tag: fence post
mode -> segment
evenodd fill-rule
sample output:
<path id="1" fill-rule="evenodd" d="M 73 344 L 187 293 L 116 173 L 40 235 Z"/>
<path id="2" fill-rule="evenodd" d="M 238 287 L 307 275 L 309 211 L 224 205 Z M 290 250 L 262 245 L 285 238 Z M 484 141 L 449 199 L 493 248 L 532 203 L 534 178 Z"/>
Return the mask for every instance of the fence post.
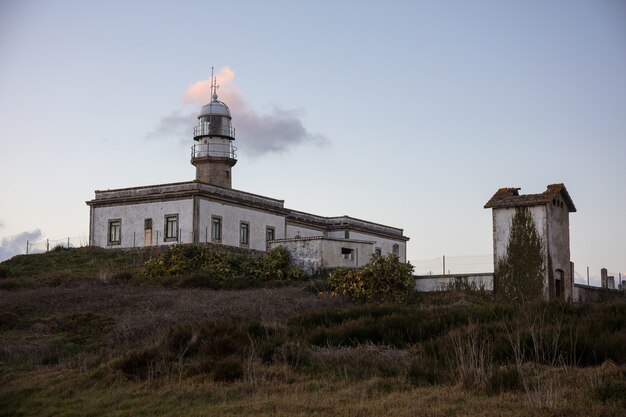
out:
<path id="1" fill-rule="evenodd" d="M 49 239 L 46 239 L 46 252 L 49 252 Z"/>
<path id="2" fill-rule="evenodd" d="M 446 275 L 445 268 L 445 255 L 443 255 L 443 275 Z"/>
<path id="3" fill-rule="evenodd" d="M 27 239 L 26 249 L 26 253 L 28 256 L 29 250 L 29 242 Z"/>

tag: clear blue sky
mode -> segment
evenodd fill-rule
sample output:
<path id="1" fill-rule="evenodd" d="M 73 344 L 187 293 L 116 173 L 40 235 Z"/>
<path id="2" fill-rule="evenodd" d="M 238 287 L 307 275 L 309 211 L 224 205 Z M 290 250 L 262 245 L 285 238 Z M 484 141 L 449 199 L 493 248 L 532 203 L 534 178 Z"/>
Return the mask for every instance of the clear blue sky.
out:
<path id="1" fill-rule="evenodd" d="M 188 159 L 193 119 L 185 132 L 180 122 L 199 109 L 197 104 L 180 101 L 187 87 L 209 76 L 211 66 L 232 68 L 250 124 L 240 129 L 234 107 L 233 122 L 238 131 L 239 161 L 233 172 L 234 188 L 283 199 L 287 207 L 325 215 L 346 214 L 404 228 L 410 239 L 407 257 L 419 266 L 422 260 L 450 256 L 492 254 L 491 213 L 481 207 L 499 187 L 514 186 L 527 193 L 542 192 L 547 184 L 564 181 L 579 211 L 570 216 L 572 260 L 581 274 L 588 265 L 595 276 L 603 266 L 615 273 L 626 271 L 626 2 L 618 0 L 492 1 L 320 1 L 312 2 L 104 1 L 5 1 L 0 1 L 0 238 L 6 249 L 29 232 L 40 230 L 44 237 L 87 236 L 89 211 L 84 202 L 94 197 L 93 190 L 191 180 L 195 172 Z M 272 123 L 272 128 L 255 138 L 249 120 Z"/>

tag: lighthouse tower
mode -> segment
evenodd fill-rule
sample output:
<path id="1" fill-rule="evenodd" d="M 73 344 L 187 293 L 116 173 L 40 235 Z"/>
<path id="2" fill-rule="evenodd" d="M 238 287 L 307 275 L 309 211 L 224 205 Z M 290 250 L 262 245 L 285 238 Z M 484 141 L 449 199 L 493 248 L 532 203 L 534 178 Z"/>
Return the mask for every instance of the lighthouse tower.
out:
<path id="1" fill-rule="evenodd" d="M 228 189 L 232 189 L 231 170 L 236 163 L 236 148 L 233 144 L 235 137 L 235 130 L 232 126 L 232 120 L 230 111 L 226 104 L 218 100 L 216 80 L 212 73 L 211 96 L 211 102 L 203 106 L 198 116 L 198 124 L 194 129 L 194 139 L 197 143 L 192 146 L 191 157 L 191 162 L 196 168 L 196 180 L 208 184 Z"/>

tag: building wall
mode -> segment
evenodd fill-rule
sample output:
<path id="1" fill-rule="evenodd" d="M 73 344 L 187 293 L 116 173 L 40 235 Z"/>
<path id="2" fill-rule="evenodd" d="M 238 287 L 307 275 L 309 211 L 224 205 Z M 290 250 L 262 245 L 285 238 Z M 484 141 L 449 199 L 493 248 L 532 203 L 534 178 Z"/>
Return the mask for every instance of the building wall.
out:
<path id="1" fill-rule="evenodd" d="M 240 223 L 243 221 L 249 223 L 249 244 L 245 247 L 258 250 L 266 250 L 266 227 L 273 227 L 275 230 L 275 238 L 281 238 L 285 233 L 285 216 L 270 212 L 258 210 L 210 200 L 205 198 L 200 198 L 198 202 L 198 230 L 200 242 L 211 241 L 211 222 L 212 216 L 219 216 L 222 220 L 222 237 L 221 244 L 235 246 L 240 246 Z M 208 230 L 209 236 L 206 235 Z"/>
<path id="2" fill-rule="evenodd" d="M 371 255 L 374 251 L 374 245 L 370 242 L 358 242 L 347 240 L 323 239 L 321 244 L 322 256 L 322 268 L 339 267 L 360 267 L 364 265 L 368 262 Z M 353 249 L 353 255 L 346 258 L 342 255 L 342 248 Z"/>
<path id="3" fill-rule="evenodd" d="M 573 284 L 573 292 L 572 301 L 576 303 L 605 302 L 620 300 L 626 300 L 626 290 L 618 290 L 598 287 L 594 287 L 581 284 Z"/>
<path id="4" fill-rule="evenodd" d="M 274 241 L 269 243 L 270 250 L 271 249 L 282 246 L 288 251 L 294 265 L 301 268 L 305 274 L 310 275 L 322 268 L 322 258 L 321 239 L 293 239 L 288 241 Z"/>
<path id="5" fill-rule="evenodd" d="M 548 246 L 551 269 L 549 276 L 550 280 L 550 295 L 555 296 L 554 283 L 554 279 L 559 275 L 559 271 L 562 271 L 563 276 L 561 284 L 562 288 L 562 297 L 568 301 L 572 301 L 573 289 L 573 280 L 570 263 L 569 212 L 567 206 L 560 197 L 556 199 L 561 201 L 560 208 L 558 204 L 547 204 L 548 234 Z"/>
<path id="6" fill-rule="evenodd" d="M 375 248 L 380 248 L 382 256 L 393 252 L 394 243 L 398 245 L 398 255 L 401 262 L 406 262 L 406 241 L 400 239 L 396 240 L 394 239 L 381 237 L 377 235 L 351 230 L 349 232 L 349 238 L 359 240 L 374 241 L 372 253 L 373 253 Z M 344 238 L 345 234 L 344 229 L 339 231 L 335 231 L 329 232 L 328 236 L 331 237 Z"/>
<path id="7" fill-rule="evenodd" d="M 311 238 L 291 239 L 274 241 L 269 244 L 270 248 L 274 248 L 278 246 L 283 246 L 289 253 L 295 266 L 301 267 L 306 274 L 310 274 L 322 268 L 347 267 L 360 267 L 367 263 L 374 250 L 373 243 L 369 242 L 318 237 Z M 343 248 L 352 249 L 352 255 L 347 255 L 341 254 Z"/>
<path id="8" fill-rule="evenodd" d="M 326 232 L 322 229 L 315 228 L 311 226 L 304 226 L 297 224 L 287 222 L 286 231 L 284 238 L 288 239 L 293 238 L 297 235 L 301 237 L 314 237 L 323 236 Z"/>
<path id="9" fill-rule="evenodd" d="M 493 222 L 494 261 L 494 269 L 496 277 L 497 275 L 497 265 L 499 260 L 506 256 L 511 231 L 512 221 L 516 208 L 497 208 L 492 210 Z M 544 293 L 547 297 L 549 293 L 548 270 L 548 251 L 547 238 L 548 222 L 546 206 L 530 206 L 528 209 L 535 223 L 539 236 L 543 243 L 543 256 L 546 273 L 544 277 Z"/>
<path id="10" fill-rule="evenodd" d="M 456 284 L 461 283 L 466 283 L 475 286 L 478 290 L 482 289 L 486 291 L 493 291 L 493 273 L 478 273 L 476 274 L 463 274 L 441 275 L 414 276 L 415 280 L 415 289 L 419 292 L 431 292 L 448 290 Z"/>
<path id="11" fill-rule="evenodd" d="M 144 220 L 152 218 L 152 244 L 156 246 L 158 238 L 158 245 L 177 243 L 175 241 L 169 242 L 163 242 L 165 227 L 165 215 L 178 214 L 178 225 L 180 230 L 179 243 L 190 243 L 194 240 L 192 236 L 193 218 L 193 205 L 191 197 L 186 199 L 123 205 L 98 207 L 93 207 L 90 244 L 95 246 L 119 248 L 150 246 L 150 237 L 148 233 L 144 238 Z M 108 245 L 108 221 L 114 219 L 121 219 L 121 245 Z"/>

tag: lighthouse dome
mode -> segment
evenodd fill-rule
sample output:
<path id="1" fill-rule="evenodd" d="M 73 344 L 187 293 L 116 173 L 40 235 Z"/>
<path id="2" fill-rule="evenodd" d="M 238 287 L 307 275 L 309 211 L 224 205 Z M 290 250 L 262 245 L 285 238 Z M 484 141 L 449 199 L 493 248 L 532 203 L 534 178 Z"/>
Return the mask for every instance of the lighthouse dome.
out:
<path id="1" fill-rule="evenodd" d="M 213 94 L 212 101 L 202 107 L 198 117 L 199 118 L 206 116 L 225 116 L 229 118 L 231 117 L 230 111 L 227 105 L 217 99 L 217 94 Z"/>

